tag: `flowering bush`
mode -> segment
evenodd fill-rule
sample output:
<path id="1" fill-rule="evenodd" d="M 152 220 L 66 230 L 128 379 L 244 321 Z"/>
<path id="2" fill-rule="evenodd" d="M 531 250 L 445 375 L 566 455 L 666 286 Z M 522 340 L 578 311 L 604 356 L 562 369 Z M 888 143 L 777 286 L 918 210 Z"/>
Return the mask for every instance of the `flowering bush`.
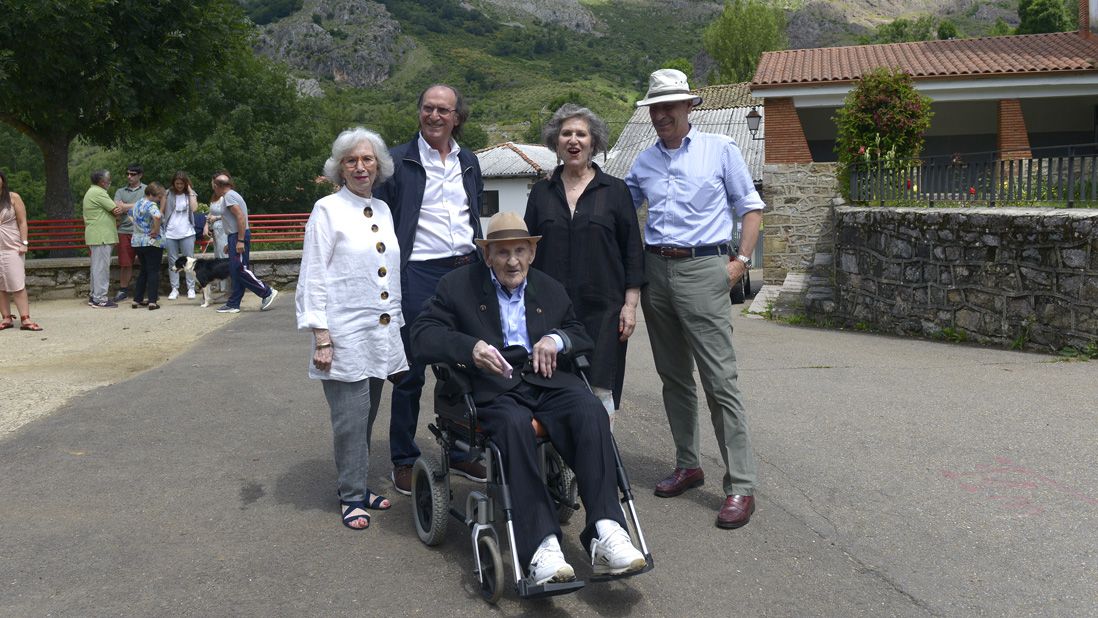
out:
<path id="1" fill-rule="evenodd" d="M 899 161 L 917 157 L 921 152 L 925 134 L 933 113 L 930 109 L 931 100 L 916 91 L 910 76 L 901 70 L 882 67 L 864 74 L 833 117 L 837 130 L 835 150 L 838 156 L 838 177 L 840 192 L 849 198 L 849 178 L 852 165 L 879 163 L 886 169 Z"/>

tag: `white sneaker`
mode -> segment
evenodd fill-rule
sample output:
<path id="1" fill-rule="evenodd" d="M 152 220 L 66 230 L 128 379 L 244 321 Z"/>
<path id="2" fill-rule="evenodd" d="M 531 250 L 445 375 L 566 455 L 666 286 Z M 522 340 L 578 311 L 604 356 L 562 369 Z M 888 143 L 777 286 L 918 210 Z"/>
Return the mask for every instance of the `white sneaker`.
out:
<path id="1" fill-rule="evenodd" d="M 571 581 L 575 579 L 574 569 L 566 561 L 555 536 L 549 536 L 542 544 L 535 553 L 530 562 L 528 570 L 529 576 L 537 586 L 548 582 L 558 583 Z"/>
<path id="2" fill-rule="evenodd" d="M 271 293 L 266 297 L 261 300 L 261 304 L 260 311 L 267 311 L 271 306 L 278 295 L 278 291 L 271 287 Z"/>
<path id="3" fill-rule="evenodd" d="M 173 288 L 169 294 L 167 298 L 169 299 L 167 300 L 175 300 L 178 298 L 179 294 L 178 289 Z"/>
<path id="4" fill-rule="evenodd" d="M 643 554 L 633 546 L 630 536 L 618 523 L 611 520 L 601 520 L 596 524 L 599 531 L 599 537 L 591 540 L 590 551 L 594 573 L 598 575 L 617 575 L 635 572 L 645 568 L 646 560 Z"/>
<path id="5" fill-rule="evenodd" d="M 196 293 L 194 289 L 189 289 L 187 293 L 187 298 L 190 299 L 195 299 L 196 297 Z"/>

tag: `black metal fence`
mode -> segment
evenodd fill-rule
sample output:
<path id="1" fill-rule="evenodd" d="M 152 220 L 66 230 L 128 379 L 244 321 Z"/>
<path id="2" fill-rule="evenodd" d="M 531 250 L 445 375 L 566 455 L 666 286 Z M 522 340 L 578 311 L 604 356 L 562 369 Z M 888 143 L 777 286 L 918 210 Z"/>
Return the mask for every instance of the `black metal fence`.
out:
<path id="1" fill-rule="evenodd" d="M 1033 206 L 1037 207 L 1098 208 L 1098 143 L 1030 149 L 1029 156 L 1016 150 L 934 156 L 908 160 L 878 160 L 852 165 L 850 172 L 850 199 L 856 203 L 901 206 Z"/>

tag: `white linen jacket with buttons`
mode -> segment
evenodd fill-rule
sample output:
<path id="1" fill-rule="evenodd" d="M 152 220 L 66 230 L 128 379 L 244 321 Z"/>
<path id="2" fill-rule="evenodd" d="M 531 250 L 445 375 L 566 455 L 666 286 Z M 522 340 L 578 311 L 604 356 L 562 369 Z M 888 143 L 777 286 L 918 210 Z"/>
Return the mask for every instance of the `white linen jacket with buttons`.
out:
<path id="1" fill-rule="evenodd" d="M 400 334 L 403 323 L 399 272 L 400 254 L 390 209 L 383 200 L 359 197 L 345 187 L 338 192 L 317 201 L 306 226 L 302 256 L 296 293 L 297 325 L 300 330 L 328 329 L 333 347 L 332 366 L 328 372 L 318 371 L 309 359 L 309 378 L 353 382 L 369 377 L 384 378 L 407 369 L 408 365 Z"/>

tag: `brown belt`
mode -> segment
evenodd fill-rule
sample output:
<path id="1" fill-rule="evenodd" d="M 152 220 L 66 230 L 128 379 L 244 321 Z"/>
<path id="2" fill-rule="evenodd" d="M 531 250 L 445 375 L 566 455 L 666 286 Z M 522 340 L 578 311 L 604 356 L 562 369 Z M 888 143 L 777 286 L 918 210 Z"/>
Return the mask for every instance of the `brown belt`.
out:
<path id="1" fill-rule="evenodd" d="M 655 245 L 646 245 L 645 250 L 651 253 L 667 258 L 676 259 L 722 255 L 726 255 L 730 253 L 728 244 L 720 244 L 714 245 L 694 247 L 679 247 Z"/>

